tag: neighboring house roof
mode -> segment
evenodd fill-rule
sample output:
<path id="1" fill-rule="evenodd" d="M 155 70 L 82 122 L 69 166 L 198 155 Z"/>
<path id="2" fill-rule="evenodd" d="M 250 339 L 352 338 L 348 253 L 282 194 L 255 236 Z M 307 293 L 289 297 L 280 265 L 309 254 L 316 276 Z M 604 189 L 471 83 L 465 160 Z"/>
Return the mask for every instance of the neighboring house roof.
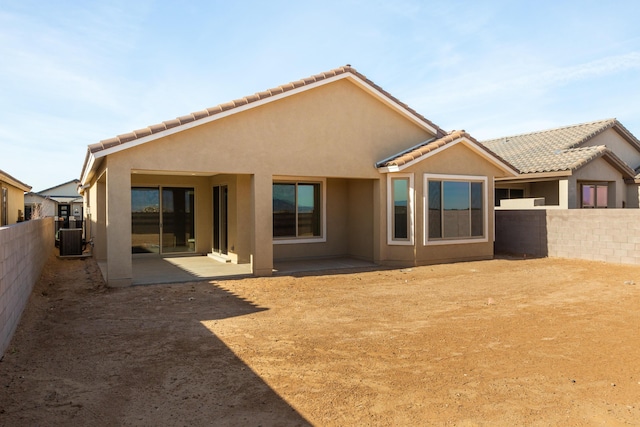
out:
<path id="1" fill-rule="evenodd" d="M 81 182 L 77 179 L 73 179 L 71 180 L 37 192 L 38 194 L 45 195 L 56 196 L 56 195 L 69 197 L 71 194 L 64 192 L 65 189 L 62 187 L 68 186 L 71 184 L 75 184 L 74 186 L 70 186 L 71 189 L 72 187 L 74 192 L 73 194 L 77 193 L 77 187 Z M 62 191 L 52 191 L 59 189 L 64 190 Z"/>
<path id="2" fill-rule="evenodd" d="M 605 146 L 594 146 L 580 147 L 587 141 L 607 130 L 612 128 L 633 146 L 640 151 L 640 142 L 619 122 L 614 118 L 593 122 L 573 125 L 560 128 L 481 141 L 483 145 L 507 160 L 520 170 L 522 174 L 546 173 L 551 172 L 574 171 L 591 161 L 601 156 L 618 169 L 628 178 L 634 177 L 637 173 Z"/>
<path id="3" fill-rule="evenodd" d="M 86 174 L 91 167 L 93 160 L 118 150 L 134 146 L 138 143 L 142 143 L 202 124 L 208 123 L 213 120 L 227 116 L 292 94 L 338 80 L 342 78 L 350 78 L 362 87 L 374 94 L 384 102 L 412 119 L 427 129 L 438 137 L 444 136 L 448 133 L 397 99 L 348 64 L 341 67 L 303 79 L 295 81 L 261 92 L 170 120 L 124 134 L 89 145 L 81 175 L 82 181 L 86 182 Z"/>
<path id="4" fill-rule="evenodd" d="M 392 157 L 379 162 L 376 167 L 385 171 L 399 171 L 424 159 L 444 149 L 461 142 L 491 161 L 502 169 L 513 175 L 518 175 L 517 169 L 508 162 L 485 147 L 463 129 L 458 131 L 454 131 L 440 138 L 434 138 L 400 153 Z"/>
<path id="5" fill-rule="evenodd" d="M 30 191 L 32 187 L 17 179 L 5 172 L 1 170 L 0 171 L 0 180 L 8 183 L 26 192 Z"/>

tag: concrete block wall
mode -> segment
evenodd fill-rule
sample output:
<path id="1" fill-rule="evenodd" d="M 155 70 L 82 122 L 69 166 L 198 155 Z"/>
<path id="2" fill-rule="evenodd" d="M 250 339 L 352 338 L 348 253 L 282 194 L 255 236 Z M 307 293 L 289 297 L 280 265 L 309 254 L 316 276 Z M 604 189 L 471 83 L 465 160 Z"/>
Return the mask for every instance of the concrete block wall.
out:
<path id="1" fill-rule="evenodd" d="M 504 253 L 522 256 L 526 255 L 531 256 L 548 256 L 547 239 L 546 210 L 496 210 L 495 233 L 495 245 L 494 249 L 496 253 Z"/>
<path id="2" fill-rule="evenodd" d="M 0 358 L 4 354 L 16 329 L 33 287 L 40 276 L 45 263 L 54 250 L 54 228 L 53 217 L 19 223 L 6 227 L 0 227 Z"/>
<path id="3" fill-rule="evenodd" d="M 584 259 L 626 264 L 640 264 L 640 209 L 582 209 L 552 210 L 538 211 L 521 210 L 517 211 L 496 211 L 496 253 L 528 254 L 532 255 Z"/>

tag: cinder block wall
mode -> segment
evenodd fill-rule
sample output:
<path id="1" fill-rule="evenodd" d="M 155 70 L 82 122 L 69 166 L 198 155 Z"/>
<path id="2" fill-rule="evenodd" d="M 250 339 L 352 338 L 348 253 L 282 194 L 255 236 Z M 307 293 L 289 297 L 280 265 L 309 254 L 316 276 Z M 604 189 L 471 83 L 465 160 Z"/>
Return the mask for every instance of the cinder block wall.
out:
<path id="1" fill-rule="evenodd" d="M 5 227 L 0 228 L 0 358 L 4 354 L 16 329 L 33 287 L 40 276 L 45 263 L 54 250 L 54 230 L 53 217 L 44 219 L 28 221 Z"/>
<path id="2" fill-rule="evenodd" d="M 521 256 L 527 255 L 536 256 L 547 256 L 547 243 L 546 210 L 504 210 L 502 211 L 495 211 L 496 218 L 495 225 L 495 252 L 500 253 L 515 254 Z"/>
<path id="3" fill-rule="evenodd" d="M 583 209 L 551 210 L 496 211 L 496 253 L 527 254 L 533 255 L 583 259 L 628 264 L 640 264 L 640 209 Z"/>

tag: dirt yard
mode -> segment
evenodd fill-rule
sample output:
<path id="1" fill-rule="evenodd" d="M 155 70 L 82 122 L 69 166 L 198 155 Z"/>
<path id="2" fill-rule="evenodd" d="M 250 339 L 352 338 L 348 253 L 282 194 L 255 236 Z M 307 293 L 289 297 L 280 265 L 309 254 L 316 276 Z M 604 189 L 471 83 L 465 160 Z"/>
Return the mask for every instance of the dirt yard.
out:
<path id="1" fill-rule="evenodd" d="M 508 259 L 404 269 L 302 277 L 282 277 L 106 289 L 93 260 L 60 260 L 52 257 L 33 293 L 15 338 L 0 364 L 0 425 L 105 425 L 325 425 L 640 425 L 640 267 L 555 259 Z"/>

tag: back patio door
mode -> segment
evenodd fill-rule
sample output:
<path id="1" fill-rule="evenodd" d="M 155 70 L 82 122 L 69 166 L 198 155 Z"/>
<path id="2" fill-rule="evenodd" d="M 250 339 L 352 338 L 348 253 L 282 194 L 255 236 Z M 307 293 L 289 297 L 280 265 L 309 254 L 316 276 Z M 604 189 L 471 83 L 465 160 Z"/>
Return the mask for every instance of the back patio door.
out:
<path id="1" fill-rule="evenodd" d="M 132 253 L 151 253 L 162 254 L 195 252 L 194 214 L 194 199 L 195 193 L 193 188 L 169 187 L 134 187 L 131 191 L 132 233 Z"/>
<path id="2" fill-rule="evenodd" d="M 213 252 L 222 255 L 228 255 L 228 211 L 227 207 L 228 195 L 228 187 L 224 185 L 213 187 Z"/>

